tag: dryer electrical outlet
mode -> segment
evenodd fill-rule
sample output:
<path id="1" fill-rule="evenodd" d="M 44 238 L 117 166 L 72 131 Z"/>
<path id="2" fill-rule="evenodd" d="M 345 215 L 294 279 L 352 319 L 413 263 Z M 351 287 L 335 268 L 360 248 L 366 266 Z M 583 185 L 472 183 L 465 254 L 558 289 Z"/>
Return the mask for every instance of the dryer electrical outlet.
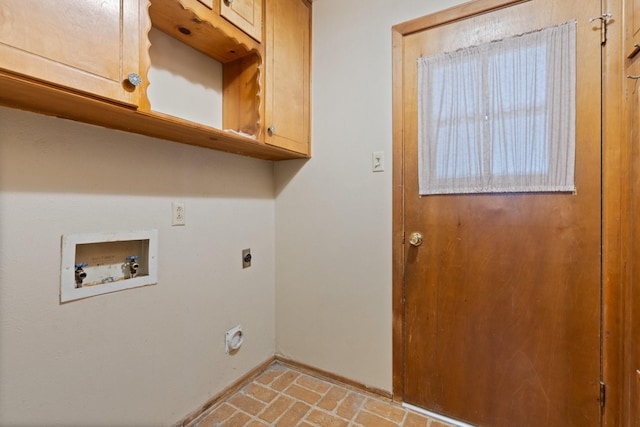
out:
<path id="1" fill-rule="evenodd" d="M 141 286 L 157 284 L 157 255 L 158 251 L 157 236 L 157 230 L 124 232 L 80 234 L 66 235 L 62 237 L 62 248 L 60 301 L 64 302 Z"/>

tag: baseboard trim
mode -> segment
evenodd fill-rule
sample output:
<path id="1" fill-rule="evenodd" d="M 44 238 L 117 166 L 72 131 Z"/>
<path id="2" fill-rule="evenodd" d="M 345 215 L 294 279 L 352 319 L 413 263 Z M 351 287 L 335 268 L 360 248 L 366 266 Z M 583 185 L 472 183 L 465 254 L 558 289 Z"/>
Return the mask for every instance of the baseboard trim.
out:
<path id="1" fill-rule="evenodd" d="M 195 421 L 217 404 L 225 400 L 230 396 L 242 388 L 246 384 L 262 373 L 265 370 L 276 361 L 276 357 L 272 356 L 262 363 L 254 368 L 217 394 L 196 410 L 192 412 L 177 423 L 176 422 L 175 427 L 186 427 Z"/>
<path id="2" fill-rule="evenodd" d="M 364 384 L 339 375 L 298 362 L 291 360 L 279 355 L 275 355 L 275 361 L 294 369 L 311 375 L 320 378 L 345 386 L 350 387 L 359 391 L 370 394 L 389 400 L 392 400 L 392 393 L 375 387 L 368 386 Z"/>
<path id="3" fill-rule="evenodd" d="M 392 393 L 375 387 L 368 386 L 362 383 L 350 379 L 306 364 L 291 360 L 279 355 L 274 355 L 244 375 L 210 399 L 196 410 L 192 412 L 173 426 L 176 427 L 188 427 L 209 411 L 213 407 L 225 400 L 244 386 L 258 376 L 270 366 L 276 362 L 303 373 L 365 393 L 391 401 L 393 396 Z"/>

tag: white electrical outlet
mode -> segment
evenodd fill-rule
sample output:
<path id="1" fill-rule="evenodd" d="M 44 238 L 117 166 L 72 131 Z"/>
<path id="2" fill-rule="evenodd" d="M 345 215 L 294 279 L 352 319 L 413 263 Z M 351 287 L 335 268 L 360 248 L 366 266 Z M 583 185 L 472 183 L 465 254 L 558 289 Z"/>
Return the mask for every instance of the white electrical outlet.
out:
<path id="1" fill-rule="evenodd" d="M 383 172 L 384 170 L 384 152 L 382 151 L 377 151 L 372 153 L 372 171 L 375 172 Z"/>
<path id="2" fill-rule="evenodd" d="M 186 224 L 185 209 L 185 203 L 179 202 L 172 202 L 172 226 L 182 226 Z"/>

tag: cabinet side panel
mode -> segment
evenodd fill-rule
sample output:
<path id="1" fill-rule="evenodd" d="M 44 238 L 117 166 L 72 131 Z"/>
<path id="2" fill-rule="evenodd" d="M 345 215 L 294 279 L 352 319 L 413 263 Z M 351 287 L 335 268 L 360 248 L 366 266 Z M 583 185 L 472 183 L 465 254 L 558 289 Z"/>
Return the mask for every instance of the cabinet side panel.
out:
<path id="1" fill-rule="evenodd" d="M 259 116 L 261 85 L 261 76 L 260 72 L 261 60 L 258 55 L 252 55 L 224 64 L 223 124 L 223 128 L 232 130 L 259 137 L 260 133 L 260 114 Z"/>

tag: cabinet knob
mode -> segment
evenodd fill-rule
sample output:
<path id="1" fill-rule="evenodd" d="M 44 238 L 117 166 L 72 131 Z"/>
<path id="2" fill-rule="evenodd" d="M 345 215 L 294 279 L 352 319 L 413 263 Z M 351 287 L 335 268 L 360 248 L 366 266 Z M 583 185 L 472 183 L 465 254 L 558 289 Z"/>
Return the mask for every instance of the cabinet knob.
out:
<path id="1" fill-rule="evenodd" d="M 224 0 L 226 4 L 227 3 L 229 5 L 233 3 L 233 0 Z"/>
<path id="2" fill-rule="evenodd" d="M 139 74 L 135 73 L 130 73 L 127 77 L 127 79 L 131 85 L 135 86 L 139 86 L 142 82 L 142 80 Z"/>
<path id="3" fill-rule="evenodd" d="M 267 130 L 270 136 L 271 135 L 275 132 L 275 127 L 272 123 L 267 129 Z"/>

